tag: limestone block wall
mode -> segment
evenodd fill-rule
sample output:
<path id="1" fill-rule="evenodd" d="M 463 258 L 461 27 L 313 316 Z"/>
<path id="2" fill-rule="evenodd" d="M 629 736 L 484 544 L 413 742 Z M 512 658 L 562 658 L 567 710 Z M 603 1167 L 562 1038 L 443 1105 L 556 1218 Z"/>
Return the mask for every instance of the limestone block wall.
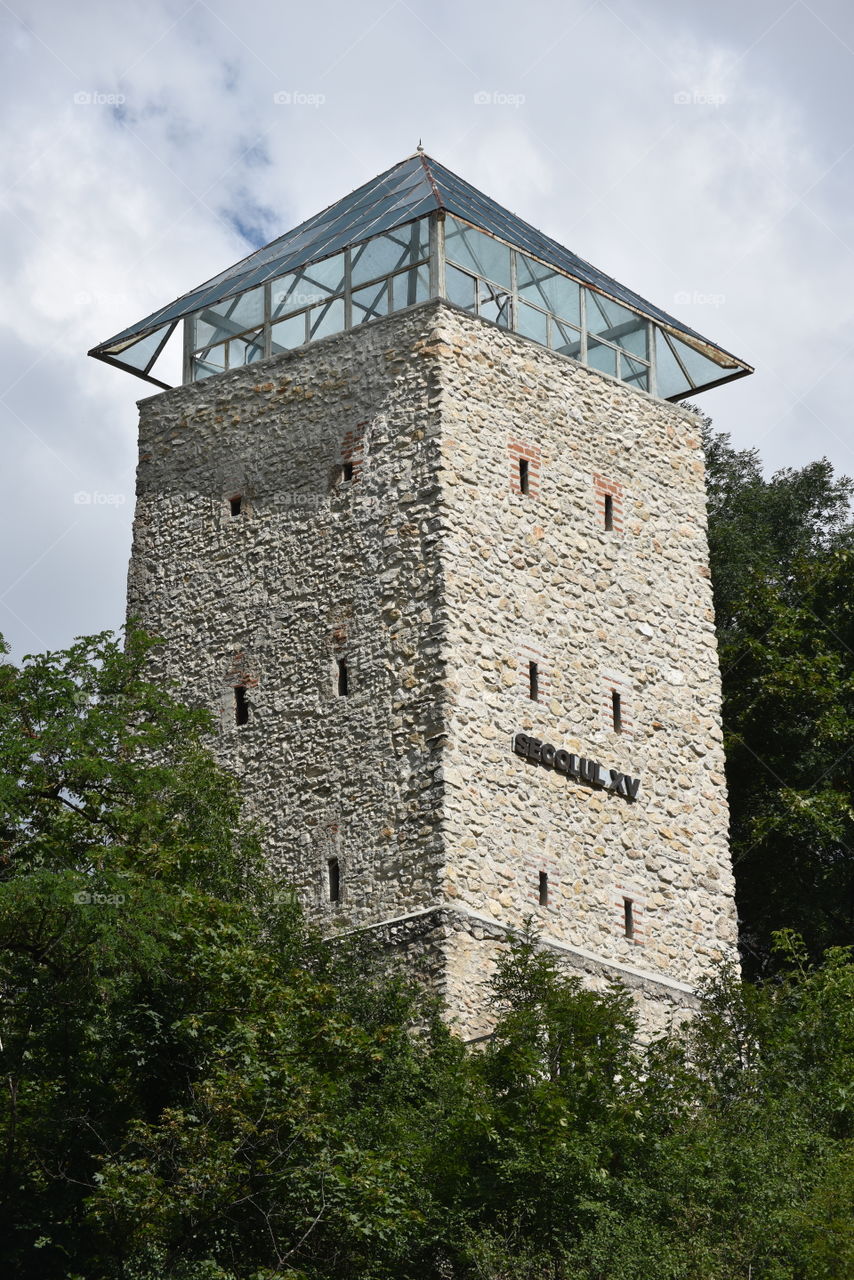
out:
<path id="1" fill-rule="evenodd" d="M 439 890 L 441 782 L 437 775 L 442 741 L 443 588 L 437 517 L 438 419 L 435 359 L 422 353 L 431 318 L 421 310 L 195 385 L 178 388 L 142 402 L 136 523 L 129 581 L 129 614 L 167 641 L 158 668 L 189 699 L 218 712 L 216 751 L 242 777 L 250 802 L 267 827 L 271 861 L 329 925 L 379 919 L 433 903 Z M 338 861 L 340 903 L 329 903 L 329 862 Z M 236 689 L 248 721 L 237 724 Z"/>
<path id="2" fill-rule="evenodd" d="M 466 1035 L 488 1032 L 484 987 L 507 932 L 530 915 L 591 986 L 621 975 L 635 992 L 647 1032 L 691 1002 L 690 986 L 722 955 L 734 955 L 735 917 L 728 852 L 717 665 L 707 561 L 701 452 L 693 417 L 435 300 L 351 332 L 142 402 L 136 523 L 129 581 L 129 614 L 165 640 L 157 671 L 218 716 L 217 753 L 242 779 L 250 804 L 266 827 L 270 861 L 328 929 L 377 926 L 376 937 L 427 971 Z M 637 801 L 589 786 L 512 752 L 518 731 L 640 779 Z M 340 879 L 340 901 L 330 902 L 330 865 Z M 632 903 L 632 937 L 626 935 L 626 900 Z M 613 721 L 614 695 L 619 695 L 620 731 Z"/>
<path id="3" fill-rule="evenodd" d="M 545 936 L 618 965 L 690 985 L 723 956 L 734 957 L 736 922 L 728 847 L 718 668 L 707 557 L 703 465 L 696 422 L 688 411 L 660 402 L 451 308 L 441 315 L 442 486 L 444 579 L 448 608 L 448 739 L 444 762 L 446 855 L 444 893 L 449 902 L 509 925 L 534 915 Z M 580 782 L 514 754 L 511 743 L 516 730 L 641 779 L 636 802 Z M 521 457 L 529 458 L 527 494 L 518 481 Z M 536 701 L 529 682 L 531 661 L 537 662 Z M 614 693 L 619 694 L 620 728 L 614 726 Z"/>

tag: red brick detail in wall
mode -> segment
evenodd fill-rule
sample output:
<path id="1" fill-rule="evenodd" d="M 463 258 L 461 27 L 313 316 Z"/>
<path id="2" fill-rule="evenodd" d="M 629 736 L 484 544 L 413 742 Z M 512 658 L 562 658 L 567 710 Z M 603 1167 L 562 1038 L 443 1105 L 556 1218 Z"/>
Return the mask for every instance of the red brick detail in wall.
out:
<path id="1" fill-rule="evenodd" d="M 614 705 L 613 696 L 615 692 L 620 695 L 620 715 L 621 727 L 619 731 L 624 734 L 631 734 L 634 729 L 633 711 L 630 688 L 627 682 L 613 676 L 603 676 L 601 688 L 601 702 L 603 725 L 607 732 L 615 732 L 614 719 Z"/>
<path id="2" fill-rule="evenodd" d="M 612 507 L 612 528 L 614 533 L 621 533 L 623 529 L 624 501 L 624 490 L 622 485 L 593 472 L 594 500 L 599 530 L 606 530 L 606 497 L 610 496 Z"/>
<path id="3" fill-rule="evenodd" d="M 358 424 L 344 435 L 341 447 L 341 458 L 342 466 L 348 464 L 352 465 L 352 481 L 355 482 L 359 480 L 363 469 L 365 457 L 365 444 L 364 437 L 366 422 Z"/>
<path id="4" fill-rule="evenodd" d="M 537 664 L 538 703 L 550 700 L 552 689 L 551 665 L 545 654 L 535 647 L 525 644 L 520 647 L 517 656 L 517 689 L 520 696 L 530 700 L 530 664 L 533 662 Z"/>
<path id="5" fill-rule="evenodd" d="M 618 885 L 614 887 L 615 921 L 615 931 L 627 941 L 634 945 L 644 946 L 646 938 L 646 897 L 630 887 L 623 887 Z M 632 905 L 633 932 L 631 937 L 627 936 L 625 931 L 626 919 L 626 910 L 625 906 L 627 899 Z"/>
<path id="6" fill-rule="evenodd" d="M 245 651 L 239 650 L 234 653 L 231 665 L 225 677 L 226 684 L 231 687 L 242 686 L 248 689 L 258 686 L 259 682 L 250 665 L 249 659 Z"/>
<path id="7" fill-rule="evenodd" d="M 540 448 L 511 436 L 508 440 L 508 452 L 510 463 L 510 489 L 513 494 L 522 494 L 520 474 L 520 461 L 526 461 L 528 465 L 528 490 L 526 496 L 534 498 L 539 498 L 541 470 L 541 452 Z"/>

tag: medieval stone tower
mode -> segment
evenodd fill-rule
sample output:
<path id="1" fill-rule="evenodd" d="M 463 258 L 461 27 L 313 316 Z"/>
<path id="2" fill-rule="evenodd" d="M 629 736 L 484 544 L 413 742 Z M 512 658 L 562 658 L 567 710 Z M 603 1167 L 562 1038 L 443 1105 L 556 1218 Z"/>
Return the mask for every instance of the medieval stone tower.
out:
<path id="1" fill-rule="evenodd" d="M 419 152 L 288 234 L 91 353 L 149 378 L 170 338 L 183 336 L 183 384 L 142 401 L 136 522 L 129 582 L 129 613 L 166 641 L 164 667 L 190 700 L 218 710 L 219 755 L 240 777 L 268 832 L 270 860 L 324 926 L 371 929 L 429 969 L 466 1035 L 485 1030 L 482 981 L 506 932 L 533 915 L 545 940 L 596 984 L 618 977 L 634 989 L 650 1027 L 690 1001 L 692 987 L 719 957 L 733 955 L 736 935 L 719 710 L 720 694 L 706 545 L 703 464 L 696 418 L 677 401 L 750 368 L 546 237 Z"/>

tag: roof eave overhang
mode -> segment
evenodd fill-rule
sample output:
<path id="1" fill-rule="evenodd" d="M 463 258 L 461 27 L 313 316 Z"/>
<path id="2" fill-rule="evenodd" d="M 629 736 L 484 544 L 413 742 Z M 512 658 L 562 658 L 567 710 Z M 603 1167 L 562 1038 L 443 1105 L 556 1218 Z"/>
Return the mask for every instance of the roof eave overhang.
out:
<path id="1" fill-rule="evenodd" d="M 99 348 L 93 348 L 86 355 L 136 376 L 162 389 L 167 390 L 173 389 L 173 385 L 156 378 L 149 373 L 136 368 L 108 354 Z"/>
<path id="2" fill-rule="evenodd" d="M 754 372 L 753 367 L 745 365 L 734 372 L 712 382 L 706 383 L 699 387 L 692 388 L 675 396 L 661 398 L 670 403 L 677 403 L 690 398 L 694 395 L 702 394 L 709 390 L 725 385 L 743 377 L 748 376 Z"/>

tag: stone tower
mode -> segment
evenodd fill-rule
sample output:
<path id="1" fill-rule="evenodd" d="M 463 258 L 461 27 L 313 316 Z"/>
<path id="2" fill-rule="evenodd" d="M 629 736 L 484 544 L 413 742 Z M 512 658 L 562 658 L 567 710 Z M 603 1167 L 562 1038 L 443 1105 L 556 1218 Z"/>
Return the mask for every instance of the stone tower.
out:
<path id="1" fill-rule="evenodd" d="M 751 369 L 537 231 L 419 152 L 288 234 L 91 353 L 149 378 L 169 339 L 183 335 L 183 384 L 142 401 L 137 503 L 128 612 L 166 641 L 162 662 L 188 699 L 218 711 L 220 758 L 242 777 L 251 804 L 266 826 L 270 861 L 324 926 L 370 929 L 430 973 L 467 1036 L 486 1031 L 482 983 L 507 932 L 533 916 L 544 940 L 596 985 L 619 977 L 635 991 L 647 1028 L 691 1002 L 692 987 L 720 957 L 734 955 L 736 925 L 728 848 L 718 672 L 706 543 L 703 465 L 697 420 L 678 400 Z"/>

